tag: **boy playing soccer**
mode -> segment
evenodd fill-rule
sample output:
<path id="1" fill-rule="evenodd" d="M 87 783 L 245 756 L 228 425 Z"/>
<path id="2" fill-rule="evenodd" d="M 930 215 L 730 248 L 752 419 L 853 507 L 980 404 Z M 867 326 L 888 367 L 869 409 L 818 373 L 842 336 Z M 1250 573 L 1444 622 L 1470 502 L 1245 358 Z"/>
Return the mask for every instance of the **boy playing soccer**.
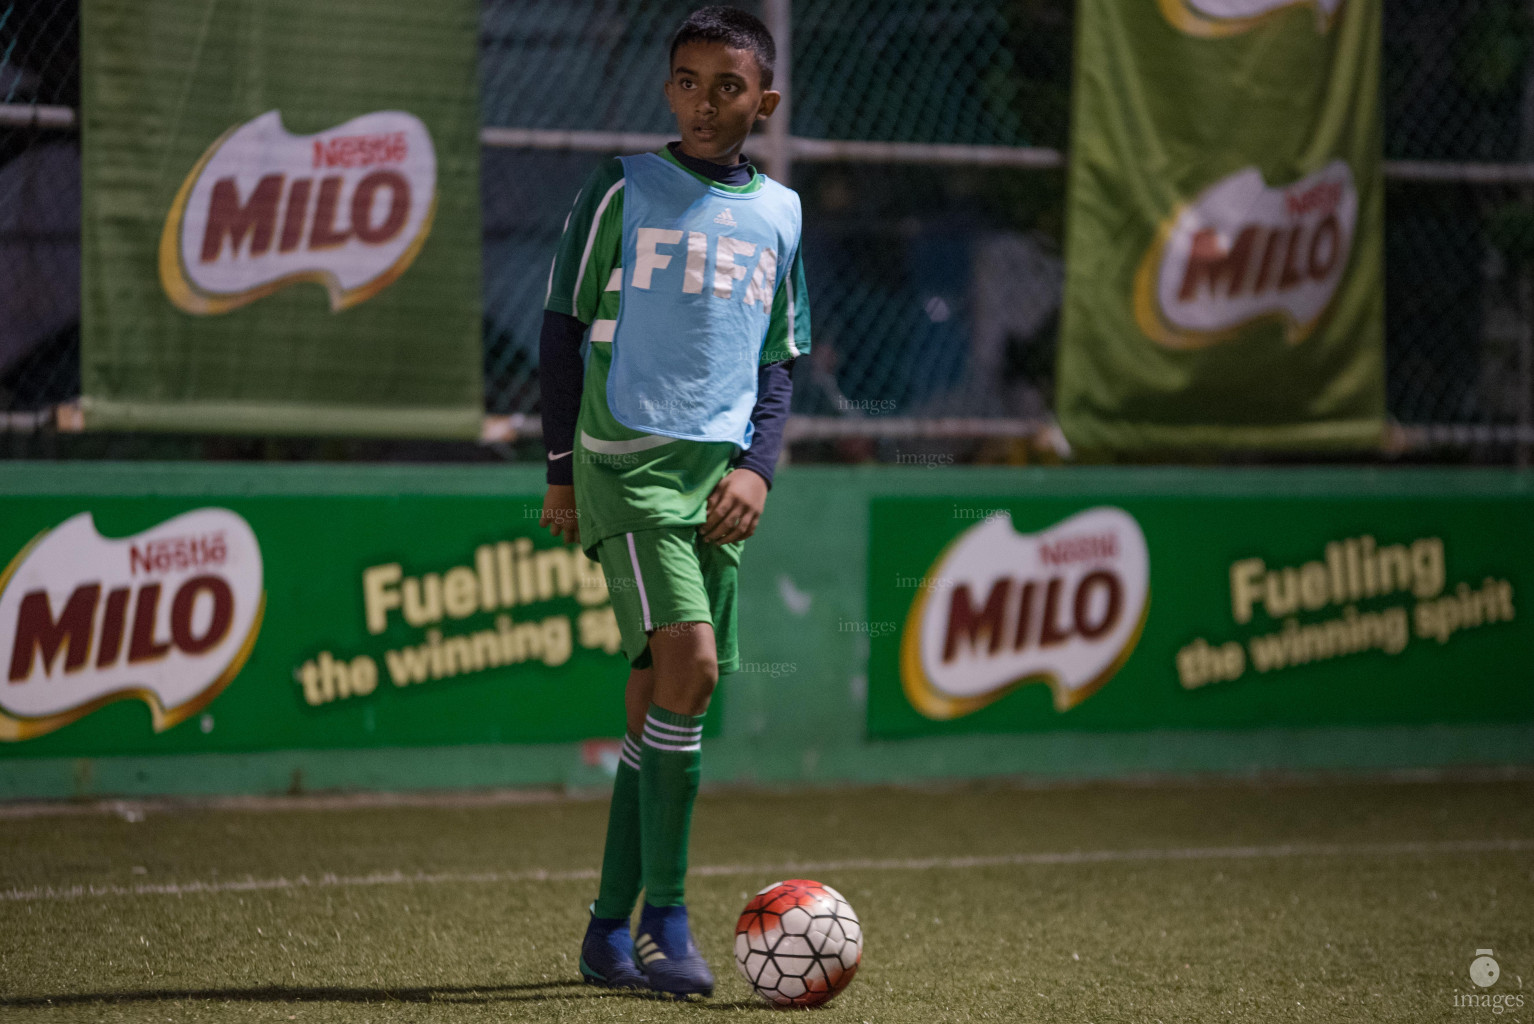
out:
<path id="1" fill-rule="evenodd" d="M 810 346 L 800 245 L 800 205 L 796 193 L 756 172 L 740 152 L 753 126 L 771 116 L 781 96 L 771 90 L 775 43 L 759 19 L 730 7 L 708 7 L 691 14 L 673 39 L 665 93 L 681 137 L 661 151 L 606 161 L 585 183 L 565 228 L 553 266 L 540 345 L 543 419 L 549 482 L 541 523 L 601 562 L 631 668 L 625 695 L 627 729 L 613 791 L 599 890 L 581 948 L 580 969 L 587 982 L 613 987 L 646 987 L 679 997 L 713 992 L 714 978 L 692 941 L 684 898 L 690 819 L 698 785 L 702 720 L 719 675 L 738 668 L 735 600 L 742 542 L 754 533 L 772 478 L 788 410 L 791 361 Z M 642 889 L 645 897 L 635 936 L 629 920 Z"/>

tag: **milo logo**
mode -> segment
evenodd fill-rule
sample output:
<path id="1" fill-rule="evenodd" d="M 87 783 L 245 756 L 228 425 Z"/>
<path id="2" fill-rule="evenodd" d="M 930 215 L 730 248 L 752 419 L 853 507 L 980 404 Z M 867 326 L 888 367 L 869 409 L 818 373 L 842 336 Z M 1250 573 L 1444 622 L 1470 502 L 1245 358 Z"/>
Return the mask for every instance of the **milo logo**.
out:
<path id="1" fill-rule="evenodd" d="M 409 112 L 373 112 L 314 135 L 294 136 L 284 128 L 279 111 L 270 111 L 225 133 L 202 156 L 179 189 L 161 234 L 159 265 L 162 286 L 174 305 L 191 314 L 217 314 L 232 310 L 298 281 L 312 281 L 328 288 L 331 310 L 346 309 L 376 295 L 401 275 L 418 253 L 430 231 L 436 200 L 436 155 L 426 126 Z"/>
<path id="2" fill-rule="evenodd" d="M 1329 31 L 1344 0 L 1157 0 L 1163 14 L 1170 23 L 1187 34 L 1205 38 L 1219 38 L 1243 33 L 1252 29 L 1273 15 L 1291 8 L 1308 6 L 1314 8 L 1318 32 Z"/>
<path id="3" fill-rule="evenodd" d="M 1269 188 L 1256 168 L 1249 167 L 1219 182 L 1173 214 L 1141 261 L 1135 284 L 1135 314 L 1141 330 L 1155 342 L 1172 349 L 1197 349 L 1233 338 L 1246 326 L 1265 317 L 1282 320 L 1288 342 L 1297 343 L 1309 336 L 1334 298 L 1349 262 L 1358 216 L 1359 198 L 1350 167 L 1338 159 L 1316 173 L 1287 186 Z"/>
<path id="4" fill-rule="evenodd" d="M 931 719 L 953 719 L 976 711 L 1029 682 L 1048 683 L 1059 712 L 1078 705 L 1115 674 L 1131 654 L 1143 627 L 1149 604 L 1149 570 L 1146 540 L 1136 520 L 1120 508 L 1103 507 L 1086 510 L 1036 534 L 1019 534 L 1003 511 L 965 531 L 947 547 L 924 577 L 929 583 L 908 613 L 901 642 L 901 679 L 910 704 Z"/>
<path id="5" fill-rule="evenodd" d="M 264 610 L 262 558 L 255 535 L 243 518 L 226 509 L 206 508 L 181 515 L 132 537 L 115 540 L 101 537 L 88 511 L 35 538 L 0 577 L 0 740 L 22 740 L 51 732 L 116 699 L 137 698 L 150 705 L 155 732 L 170 728 L 204 708 L 241 669 L 254 644 Z"/>

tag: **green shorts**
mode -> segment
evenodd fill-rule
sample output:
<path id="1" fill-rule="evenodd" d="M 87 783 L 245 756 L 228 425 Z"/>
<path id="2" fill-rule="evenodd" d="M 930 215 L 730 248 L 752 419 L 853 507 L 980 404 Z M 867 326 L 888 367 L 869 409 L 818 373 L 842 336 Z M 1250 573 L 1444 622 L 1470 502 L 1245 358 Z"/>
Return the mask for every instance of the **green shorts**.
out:
<path id="1" fill-rule="evenodd" d="M 666 624 L 686 622 L 709 622 L 714 628 L 718 667 L 721 674 L 738 669 L 737 618 L 738 571 L 743 541 L 718 546 L 700 541 L 696 526 L 654 528 L 615 535 L 599 542 L 597 550 L 622 638 L 622 649 L 634 668 L 650 667 L 649 634 Z"/>

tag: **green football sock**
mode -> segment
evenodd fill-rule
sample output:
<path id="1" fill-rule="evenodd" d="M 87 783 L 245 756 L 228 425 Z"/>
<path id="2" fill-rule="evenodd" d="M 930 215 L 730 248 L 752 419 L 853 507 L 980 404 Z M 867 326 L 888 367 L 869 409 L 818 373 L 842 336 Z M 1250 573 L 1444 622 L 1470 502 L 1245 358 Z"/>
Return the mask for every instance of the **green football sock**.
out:
<path id="1" fill-rule="evenodd" d="M 598 897 L 591 911 L 598 918 L 625 919 L 630 917 L 643 883 L 641 870 L 640 767 L 641 748 L 639 738 L 626 732 L 620 751 L 609 814 Z"/>
<path id="2" fill-rule="evenodd" d="M 684 903 L 690 824 L 700 776 L 702 717 L 671 712 L 651 703 L 644 727 L 639 784 L 643 878 L 646 903 L 657 907 L 676 906 Z"/>

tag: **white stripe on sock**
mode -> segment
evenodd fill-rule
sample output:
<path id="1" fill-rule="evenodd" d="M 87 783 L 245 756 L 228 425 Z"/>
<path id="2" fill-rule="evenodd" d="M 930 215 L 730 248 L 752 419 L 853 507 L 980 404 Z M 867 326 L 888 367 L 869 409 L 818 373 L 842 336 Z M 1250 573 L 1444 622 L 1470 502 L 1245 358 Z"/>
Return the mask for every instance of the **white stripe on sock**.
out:
<path id="1" fill-rule="evenodd" d="M 703 742 L 682 744 L 678 743 L 656 743 L 646 739 L 643 743 L 652 750 L 669 750 L 673 753 L 684 754 L 697 750 L 703 750 Z"/>
<path id="2" fill-rule="evenodd" d="M 701 739 L 701 734 L 686 736 L 671 735 L 647 730 L 644 736 L 644 742 L 658 744 L 697 744 Z"/>
<path id="3" fill-rule="evenodd" d="M 680 752 L 696 751 L 701 749 L 701 740 L 683 741 L 673 741 L 667 738 L 657 738 L 647 733 L 644 738 L 645 744 L 653 749 Z"/>
<path id="4" fill-rule="evenodd" d="M 669 734 L 676 738 L 689 738 L 701 735 L 702 727 L 701 723 L 694 726 L 679 726 L 664 722 L 652 717 L 646 717 L 646 729 L 652 729 L 658 733 Z"/>

